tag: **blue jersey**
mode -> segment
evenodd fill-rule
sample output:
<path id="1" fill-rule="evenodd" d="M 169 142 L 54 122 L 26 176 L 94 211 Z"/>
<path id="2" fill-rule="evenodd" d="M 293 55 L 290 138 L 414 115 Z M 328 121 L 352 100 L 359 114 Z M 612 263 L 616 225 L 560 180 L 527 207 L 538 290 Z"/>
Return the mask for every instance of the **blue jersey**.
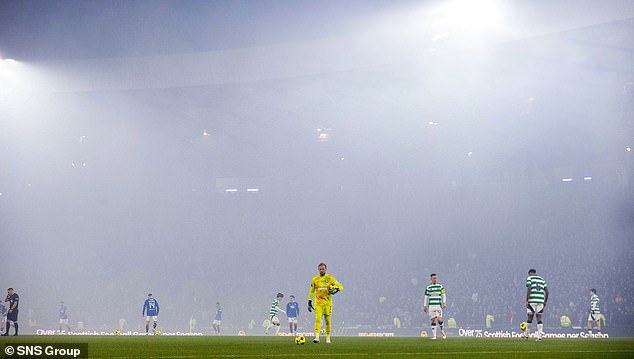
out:
<path id="1" fill-rule="evenodd" d="M 62 305 L 59 310 L 59 318 L 62 319 L 68 319 L 67 312 L 67 307 L 63 305 Z"/>
<path id="2" fill-rule="evenodd" d="M 298 302 L 288 302 L 286 308 L 287 316 L 293 318 L 298 316 L 299 312 L 299 306 Z"/>
<path id="3" fill-rule="evenodd" d="M 147 300 L 146 298 L 143 308 L 143 315 L 152 316 L 157 316 L 159 313 L 159 305 L 157 300 L 153 298 L 148 298 Z"/>
<path id="4" fill-rule="evenodd" d="M 216 310 L 214 320 L 221 320 L 222 312 L 222 307 L 218 306 L 217 305 Z"/>

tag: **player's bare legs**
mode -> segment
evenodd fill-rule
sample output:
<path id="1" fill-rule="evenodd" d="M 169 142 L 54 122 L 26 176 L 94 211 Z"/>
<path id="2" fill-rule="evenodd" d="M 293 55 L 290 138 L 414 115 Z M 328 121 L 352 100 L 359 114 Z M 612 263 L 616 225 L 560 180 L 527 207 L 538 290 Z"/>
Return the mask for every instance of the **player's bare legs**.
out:
<path id="1" fill-rule="evenodd" d="M 592 320 L 588 320 L 588 338 L 592 338 L 594 337 L 601 338 L 602 336 L 601 327 L 600 318 L 597 317 L 597 318 L 594 322 Z M 597 334 L 595 337 L 592 333 L 593 325 L 593 322 L 595 326 L 597 330 Z"/>
<path id="2" fill-rule="evenodd" d="M 593 336 L 592 331 L 593 327 L 591 326 L 593 326 L 593 322 L 590 320 L 589 319 L 587 323 L 588 333 L 588 338 L 592 338 Z"/>

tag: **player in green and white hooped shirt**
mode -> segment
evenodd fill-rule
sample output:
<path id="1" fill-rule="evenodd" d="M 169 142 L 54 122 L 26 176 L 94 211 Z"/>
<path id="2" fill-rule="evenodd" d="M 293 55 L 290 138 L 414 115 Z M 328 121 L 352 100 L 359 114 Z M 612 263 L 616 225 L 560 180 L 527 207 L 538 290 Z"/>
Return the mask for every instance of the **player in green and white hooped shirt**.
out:
<path id="1" fill-rule="evenodd" d="M 269 312 L 269 323 L 265 331 L 265 334 L 268 335 L 270 327 L 276 326 L 276 336 L 279 332 L 280 328 L 280 323 L 279 318 L 277 315 L 278 311 L 285 312 L 284 310 L 280 308 L 280 304 L 284 296 L 282 293 L 278 293 L 275 299 L 272 301 Z"/>
<path id="2" fill-rule="evenodd" d="M 423 311 L 429 314 L 431 321 L 432 331 L 433 335 L 431 339 L 436 339 L 437 328 L 436 321 L 440 327 L 442 339 L 446 339 L 446 335 L 443 326 L 442 309 L 446 308 L 446 294 L 443 286 L 437 282 L 437 275 L 434 273 L 430 275 L 431 279 L 431 284 L 428 285 L 425 290 L 424 303 Z"/>
<path id="3" fill-rule="evenodd" d="M 600 300 L 596 292 L 596 289 L 592 288 L 594 289 L 590 289 L 590 307 L 588 319 L 588 330 L 589 338 L 594 337 L 592 333 L 592 324 L 595 323 L 597 330 L 597 337 L 602 337 L 600 318 L 600 309 L 599 304 Z"/>
<path id="4" fill-rule="evenodd" d="M 526 285 L 527 289 L 526 294 L 526 305 L 528 317 L 526 331 L 524 334 L 524 338 L 528 338 L 530 331 L 533 318 L 535 315 L 537 318 L 537 330 L 536 335 L 538 341 L 542 339 L 543 329 L 542 314 L 547 302 L 549 293 L 546 281 L 542 277 L 537 275 L 535 269 L 530 269 L 528 272 L 528 277 L 526 281 Z"/>

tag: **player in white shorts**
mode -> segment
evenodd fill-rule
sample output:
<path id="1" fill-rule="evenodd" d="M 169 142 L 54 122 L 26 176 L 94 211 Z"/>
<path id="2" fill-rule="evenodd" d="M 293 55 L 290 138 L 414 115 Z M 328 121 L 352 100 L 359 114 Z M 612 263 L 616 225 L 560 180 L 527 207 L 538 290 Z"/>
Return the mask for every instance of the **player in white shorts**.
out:
<path id="1" fill-rule="evenodd" d="M 286 313 L 288 318 L 289 328 L 289 333 L 294 334 L 292 333 L 297 333 L 298 322 L 299 306 L 298 302 L 295 301 L 295 296 L 290 294 L 289 301 L 286 306 Z"/>
<path id="2" fill-rule="evenodd" d="M 446 340 L 446 336 L 443 325 L 443 313 L 442 309 L 446 307 L 446 294 L 443 286 L 437 282 L 437 275 L 434 273 L 430 275 L 431 280 L 431 284 L 426 287 L 425 291 L 423 311 L 429 314 L 431 322 L 432 332 L 433 335 L 431 339 L 436 339 L 437 327 L 437 322 L 441 330 L 441 337 Z"/>
<path id="3" fill-rule="evenodd" d="M 601 330 L 600 315 L 600 308 L 599 304 L 600 300 L 597 294 L 596 289 L 592 288 L 590 291 L 590 306 L 588 320 L 588 338 L 602 338 L 603 336 Z M 596 326 L 597 332 L 596 337 L 592 332 L 593 324 Z"/>
<path id="4" fill-rule="evenodd" d="M 159 305 L 157 300 L 153 297 L 151 293 L 149 293 L 147 298 L 144 303 L 142 314 L 145 315 L 146 323 L 145 327 L 147 336 L 149 332 L 150 321 L 153 321 L 153 333 L 156 334 L 156 330 L 157 326 L 159 311 Z"/>
<path id="5" fill-rule="evenodd" d="M 538 276 L 535 269 L 530 269 L 528 272 L 528 276 L 526 282 L 526 286 L 527 288 L 525 305 L 527 309 L 527 325 L 525 333 L 523 333 L 523 336 L 526 340 L 530 334 L 532 322 L 535 316 L 537 319 L 537 330 L 535 334 L 537 341 L 542 341 L 543 329 L 542 315 L 547 303 L 549 294 L 548 286 L 543 277 Z"/>
<path id="6" fill-rule="evenodd" d="M 216 302 L 216 309 L 214 319 L 212 322 L 212 325 L 214 330 L 214 334 L 219 335 L 220 335 L 221 318 L 222 314 L 222 308 L 219 302 Z"/>
<path id="7" fill-rule="evenodd" d="M 285 312 L 284 310 L 279 307 L 282 300 L 284 296 L 282 293 L 278 293 L 276 297 L 272 302 L 270 307 L 269 316 L 269 324 L 264 331 L 267 336 L 270 328 L 275 326 L 276 330 L 275 334 L 277 335 L 280 330 L 280 323 L 278 315 L 278 311 Z"/>
<path id="8" fill-rule="evenodd" d="M 60 307 L 58 311 L 59 317 L 59 327 L 60 333 L 65 327 L 69 332 L 71 329 L 69 325 L 69 319 L 67 313 L 67 307 L 65 306 L 63 301 L 61 302 L 60 303 Z"/>

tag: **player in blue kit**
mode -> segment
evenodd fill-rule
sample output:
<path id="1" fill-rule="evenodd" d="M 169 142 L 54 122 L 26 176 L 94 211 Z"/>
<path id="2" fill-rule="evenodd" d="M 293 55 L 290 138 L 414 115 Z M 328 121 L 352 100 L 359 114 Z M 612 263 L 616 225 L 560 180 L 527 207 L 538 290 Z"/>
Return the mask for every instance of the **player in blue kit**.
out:
<path id="1" fill-rule="evenodd" d="M 153 333 L 156 333 L 157 321 L 158 321 L 159 307 L 158 301 L 154 298 L 150 292 L 147 298 L 144 303 L 142 315 L 146 317 L 146 335 L 149 334 L 149 326 L 150 320 L 153 320 Z"/>
<path id="2" fill-rule="evenodd" d="M 295 301 L 295 297 L 296 296 L 292 295 L 289 297 L 289 301 L 286 306 L 286 309 L 289 325 L 290 334 L 297 333 L 297 328 L 299 309 L 299 304 Z"/>
<path id="3" fill-rule="evenodd" d="M 219 335 L 220 335 L 220 328 L 222 320 L 222 308 L 219 302 L 216 302 L 216 309 L 214 319 L 212 323 L 212 324 L 214 330 L 214 334 Z"/>
<path id="4" fill-rule="evenodd" d="M 64 327 L 66 328 L 69 333 L 71 330 L 69 323 L 67 308 L 64 304 L 63 300 L 61 303 L 60 301 L 60 307 L 58 311 L 59 319 L 59 328 L 60 332 L 62 331 Z"/>

